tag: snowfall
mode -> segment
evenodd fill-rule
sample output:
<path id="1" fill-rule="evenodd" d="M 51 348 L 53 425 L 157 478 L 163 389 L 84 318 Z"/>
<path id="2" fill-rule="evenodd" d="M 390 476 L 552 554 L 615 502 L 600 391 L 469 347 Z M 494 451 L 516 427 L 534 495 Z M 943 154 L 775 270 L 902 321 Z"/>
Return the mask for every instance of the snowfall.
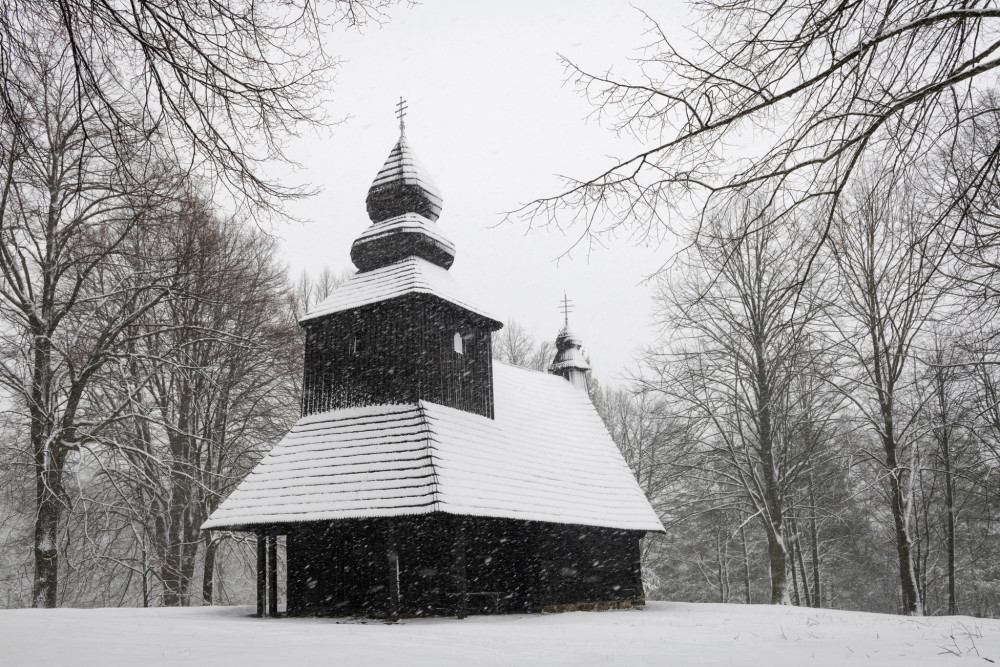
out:
<path id="1" fill-rule="evenodd" d="M 0 665 L 67 665 L 108 667 L 114 665 L 210 665 L 214 666 L 365 665 L 447 666 L 452 665 L 764 665 L 771 667 L 806 665 L 854 665 L 905 666 L 1000 663 L 1000 621 L 959 616 L 918 618 L 840 611 L 766 606 L 652 602 L 642 609 L 533 615 L 479 616 L 466 619 L 405 619 L 395 624 L 360 619 L 252 618 L 250 607 L 203 607 L 199 608 L 0 610 Z"/>

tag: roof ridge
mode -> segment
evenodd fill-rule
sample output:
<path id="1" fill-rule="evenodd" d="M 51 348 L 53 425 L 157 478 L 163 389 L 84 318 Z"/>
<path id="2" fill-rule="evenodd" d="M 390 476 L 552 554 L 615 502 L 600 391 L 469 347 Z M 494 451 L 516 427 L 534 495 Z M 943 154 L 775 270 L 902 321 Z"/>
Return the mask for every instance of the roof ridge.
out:
<path id="1" fill-rule="evenodd" d="M 440 481 L 438 471 L 438 464 L 436 451 L 433 445 L 435 432 L 431 425 L 431 420 L 428 415 L 425 405 L 425 400 L 418 400 L 418 408 L 424 427 L 426 434 L 426 447 L 427 457 L 430 461 L 432 482 L 432 491 L 433 505 L 435 512 L 440 509 L 441 500 Z"/>

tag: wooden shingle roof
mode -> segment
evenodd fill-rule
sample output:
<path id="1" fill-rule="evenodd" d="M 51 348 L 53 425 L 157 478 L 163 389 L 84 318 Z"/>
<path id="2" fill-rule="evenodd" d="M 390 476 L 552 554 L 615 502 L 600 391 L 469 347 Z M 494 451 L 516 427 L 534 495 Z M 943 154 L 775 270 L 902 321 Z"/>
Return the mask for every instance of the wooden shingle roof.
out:
<path id="1" fill-rule="evenodd" d="M 436 221 L 440 215 L 443 203 L 441 193 L 428 172 L 411 149 L 405 134 L 401 134 L 400 138 L 391 151 L 385 163 L 376 176 L 370 188 L 366 201 L 369 216 L 373 222 L 380 222 L 408 212 L 419 213 L 432 221 Z"/>
<path id="2" fill-rule="evenodd" d="M 386 405 L 336 410 L 301 418 L 286 437 L 276 445 L 212 515 L 202 528 L 239 529 L 284 523 L 424 514 L 433 512 L 608 527 L 644 531 L 663 531 L 662 526 L 587 396 L 560 377 L 494 363 L 495 420 L 424 401 L 414 405 Z"/>
<path id="3" fill-rule="evenodd" d="M 430 294 L 496 322 L 496 329 L 502 325 L 496 318 L 467 298 L 452 275 L 444 268 L 417 256 L 410 256 L 398 262 L 373 270 L 355 274 L 332 292 L 329 296 L 303 317 L 299 322 L 305 322 L 335 313 L 396 298 L 413 293 Z"/>

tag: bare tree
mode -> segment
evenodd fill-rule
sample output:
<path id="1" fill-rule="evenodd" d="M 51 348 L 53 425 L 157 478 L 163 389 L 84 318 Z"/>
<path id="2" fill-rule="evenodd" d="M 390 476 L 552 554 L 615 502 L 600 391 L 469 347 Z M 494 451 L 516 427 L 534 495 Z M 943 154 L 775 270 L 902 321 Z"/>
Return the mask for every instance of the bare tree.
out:
<path id="1" fill-rule="evenodd" d="M 327 298 L 334 289 L 348 279 L 353 272 L 347 271 L 336 274 L 329 266 L 325 266 L 318 274 L 313 275 L 306 271 L 302 271 L 288 293 L 289 304 L 293 317 L 297 320 L 303 317 L 314 307 Z"/>
<path id="2" fill-rule="evenodd" d="M 280 3 L 250 0 L 236 10 L 225 0 L 175 0 L 166 5 L 145 0 L 122 4 L 76 0 L 11 0 L 0 6 L 0 106 L 16 109 L 18 94 L 8 82 L 16 79 L 18 64 L 31 59 L 33 35 L 52 35 L 68 62 L 72 88 L 87 92 L 87 106 L 111 124 L 127 126 L 140 135 L 156 129 L 174 142 L 174 148 L 199 168 L 206 168 L 228 184 L 235 198 L 258 206 L 295 192 L 261 175 L 259 167 L 264 161 L 280 157 L 284 137 L 299 124 L 323 121 L 321 94 L 339 60 L 327 52 L 325 38 L 337 24 L 355 26 L 382 20 L 393 0 L 339 0 L 322 6 L 303 0 Z"/>
<path id="3" fill-rule="evenodd" d="M 931 414 L 933 435 L 937 446 L 936 459 L 939 466 L 935 465 L 931 471 L 944 479 L 944 530 L 947 579 L 947 614 L 954 615 L 958 613 L 957 576 L 957 518 L 959 503 L 957 498 L 956 479 L 961 472 L 956 470 L 958 459 L 956 451 L 969 407 L 969 383 L 966 379 L 968 368 L 955 346 L 949 344 L 944 336 L 936 334 L 930 352 L 931 391 L 934 397 L 929 408 Z"/>
<path id="4" fill-rule="evenodd" d="M 538 343 L 530 332 L 520 324 L 509 319 L 503 329 L 492 337 L 493 358 L 499 361 L 539 371 L 546 371 L 554 358 L 555 352 L 554 342 L 548 340 Z"/>
<path id="5" fill-rule="evenodd" d="M 100 267 L 120 260 L 139 225 L 155 225 L 155 211 L 166 206 L 178 179 L 173 171 L 158 159 L 150 135 L 136 136 L 98 116 L 77 81 L 74 69 L 58 58 L 59 43 L 38 38 L 24 54 L 17 68 L 4 74 L 5 105 L 0 108 L 0 320 L 5 356 L 0 362 L 0 381 L 27 412 L 35 484 L 34 571 L 33 605 L 54 607 L 57 601 L 58 551 L 56 536 L 61 514 L 69 502 L 63 479 L 68 459 L 101 429 L 102 422 L 82 419 L 89 389 L 96 374 L 110 360 L 125 331 L 163 296 L 170 276 L 153 263 L 113 284 L 101 284 L 95 279 Z"/>
<path id="6" fill-rule="evenodd" d="M 276 243 L 234 219 L 220 220 L 205 197 L 192 193 L 164 237 L 152 239 L 178 277 L 170 295 L 133 324 L 135 342 L 122 364 L 102 378 L 99 411 L 129 397 L 133 415 L 104 436 L 103 476 L 107 479 L 105 497 L 123 507 L 126 518 L 139 526 L 140 551 L 151 550 L 156 576 L 165 606 L 186 605 L 198 597 L 193 587 L 200 548 L 202 567 L 201 600 L 213 601 L 215 558 L 219 546 L 228 536 L 202 533 L 199 526 L 297 416 L 296 377 L 300 374 L 296 324 L 285 307 L 286 280 L 276 261 Z"/>
<path id="7" fill-rule="evenodd" d="M 945 257 L 946 246 L 935 231 L 935 225 L 924 216 L 919 199 L 900 190 L 895 176 L 878 172 L 866 187 L 854 190 L 851 210 L 838 218 L 832 233 L 832 254 L 838 268 L 840 282 L 832 322 L 839 332 L 840 353 L 849 361 L 840 389 L 856 406 L 878 442 L 882 455 L 871 454 L 879 466 L 893 525 L 904 614 L 922 615 L 922 606 L 914 569 L 911 518 L 917 431 L 922 405 L 915 368 L 919 340 L 935 317 L 940 318 L 944 287 L 938 267 Z"/>
<path id="8" fill-rule="evenodd" d="M 818 310 L 814 302 L 798 302 L 797 273 L 806 259 L 801 251 L 803 241 L 776 226 L 766 227 L 743 239 L 741 229 L 746 216 L 756 215 L 756 211 L 748 202 L 731 217 L 714 219 L 711 242 L 693 249 L 691 262 L 677 269 L 678 282 L 664 284 L 662 291 L 669 339 L 667 351 L 648 354 L 649 387 L 679 402 L 678 414 L 688 414 L 697 424 L 698 444 L 678 463 L 710 493 L 702 502 L 758 521 L 766 537 L 771 584 L 771 604 L 789 604 L 789 553 L 784 526 L 791 490 L 822 447 L 822 438 L 799 438 L 803 423 L 822 424 L 822 415 L 800 413 L 793 390 L 796 379 L 811 372 L 818 351 L 809 344 L 809 330 Z"/>
<path id="9" fill-rule="evenodd" d="M 533 203 L 525 211 L 535 220 L 560 222 L 556 214 L 565 207 L 584 238 L 628 227 L 633 233 L 655 235 L 692 196 L 706 214 L 732 196 L 755 192 L 775 204 L 771 216 L 800 209 L 817 221 L 814 252 L 825 239 L 861 164 L 876 160 L 899 173 L 953 147 L 960 133 L 983 109 L 979 90 L 992 84 L 998 59 L 1000 10 L 989 4 L 969 5 L 960 1 L 896 3 L 889 0 L 834 4 L 769 0 L 691 0 L 689 4 L 696 18 L 689 52 L 676 47 L 652 15 L 647 15 L 650 42 L 629 75 L 585 71 L 566 59 L 569 75 L 595 107 L 594 113 L 616 132 L 632 134 L 648 147 L 611 165 L 603 173 L 570 181 L 565 192 Z M 961 200 L 986 184 L 1000 157 L 1000 142 L 992 141 L 987 160 L 943 204 L 940 213 L 962 213 Z M 764 223 L 761 217 L 745 220 L 744 233 Z M 705 216 L 684 232 L 698 233 Z"/>

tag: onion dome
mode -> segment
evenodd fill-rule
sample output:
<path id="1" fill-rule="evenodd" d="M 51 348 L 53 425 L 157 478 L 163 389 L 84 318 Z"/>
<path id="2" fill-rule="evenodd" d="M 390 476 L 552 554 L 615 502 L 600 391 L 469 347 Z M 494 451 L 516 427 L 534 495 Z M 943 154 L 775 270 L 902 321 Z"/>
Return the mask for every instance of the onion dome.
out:
<path id="1" fill-rule="evenodd" d="M 556 338 L 557 353 L 549 369 L 552 373 L 561 374 L 568 369 L 577 369 L 583 371 L 591 370 L 582 352 L 582 341 L 569 329 L 568 324 L 561 329 Z"/>
<path id="2" fill-rule="evenodd" d="M 586 372 L 590 369 L 582 350 L 582 341 L 570 329 L 568 323 L 568 315 L 571 305 L 568 299 L 564 296 L 562 308 L 564 312 L 564 325 L 556 337 L 556 355 L 549 367 L 549 372 L 563 377 L 579 388 L 586 389 Z"/>
<path id="3" fill-rule="evenodd" d="M 400 117 L 400 137 L 370 188 L 366 202 L 368 212 L 373 224 L 356 239 L 351 249 L 351 259 L 361 273 L 389 266 L 412 256 L 420 257 L 444 269 L 450 268 L 455 258 L 455 246 L 437 228 L 435 223 L 441 212 L 442 198 L 427 171 L 413 153 L 406 138 L 404 123 Z"/>
<path id="4" fill-rule="evenodd" d="M 442 204 L 441 194 L 426 170 L 413 153 L 405 136 L 405 131 L 402 127 L 400 137 L 371 186 L 366 201 L 367 210 L 372 223 L 380 223 L 407 213 L 416 213 L 432 221 L 436 221 L 440 215 Z"/>

